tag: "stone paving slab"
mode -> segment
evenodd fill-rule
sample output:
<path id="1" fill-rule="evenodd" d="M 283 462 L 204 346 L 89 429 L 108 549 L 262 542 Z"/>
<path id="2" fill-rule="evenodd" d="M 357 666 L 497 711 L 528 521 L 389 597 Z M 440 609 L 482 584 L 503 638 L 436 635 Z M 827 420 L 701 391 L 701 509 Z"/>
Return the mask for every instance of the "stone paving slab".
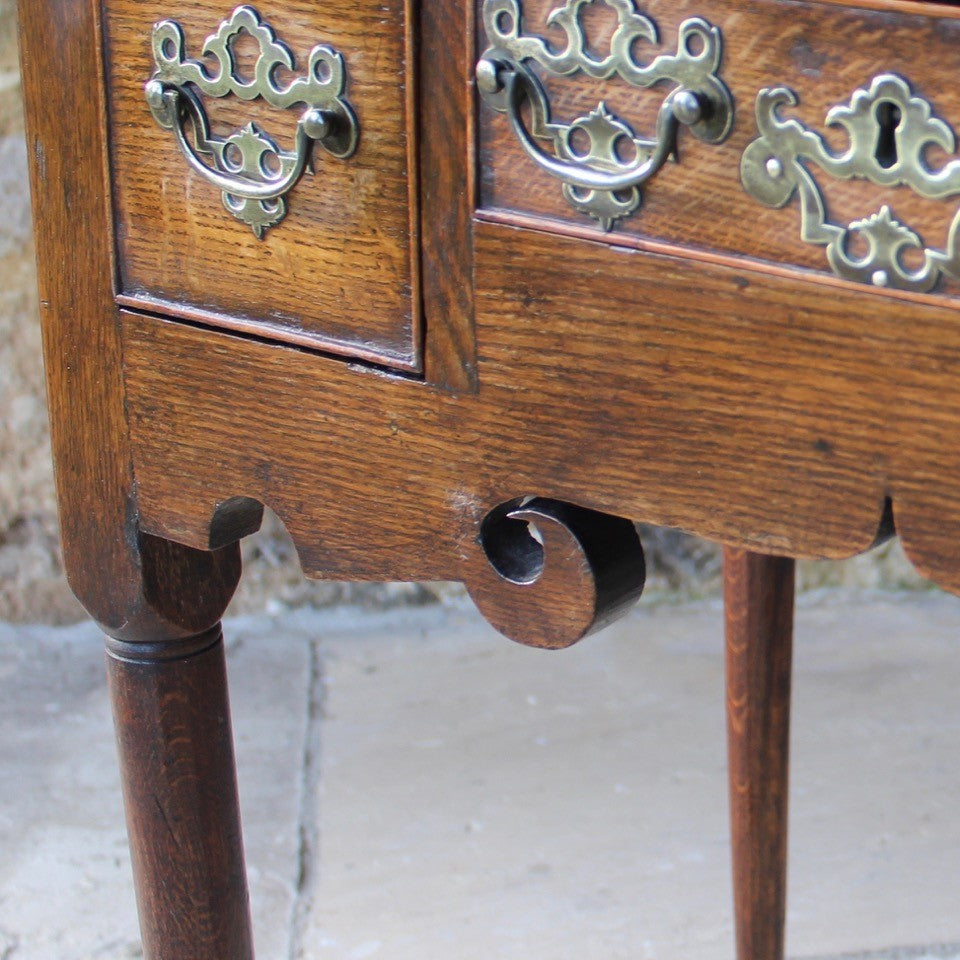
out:
<path id="1" fill-rule="evenodd" d="M 376 615 L 323 611 L 229 622 L 228 658 L 258 955 L 262 960 L 573 960 L 730 960 L 732 952 L 724 766 L 721 612 L 718 604 L 647 609 L 567 652 L 533 652 L 500 639 L 468 609 L 458 607 Z M 798 614 L 788 949 L 792 957 L 862 960 L 960 960 L 960 705 L 960 602 L 931 593 L 898 597 L 806 598 Z M 0 627 L 0 960 L 118 960 L 140 956 L 99 637 L 92 626 L 64 629 Z"/>
<path id="2" fill-rule="evenodd" d="M 729 960 L 733 952 L 728 868 L 721 609 L 713 604 L 645 611 L 566 652 L 529 651 L 499 639 L 472 615 L 453 613 L 443 621 L 373 636 L 329 635 L 324 645 L 325 697 L 319 812 L 322 862 L 316 909 L 302 943 L 310 960 L 438 958 L 516 960 Z M 960 957 L 960 703 L 960 602 L 936 594 L 921 597 L 803 603 L 798 615 L 788 951 L 797 958 L 880 951 L 875 957 Z"/>
<path id="3" fill-rule="evenodd" d="M 62 628 L 0 626 L 0 960 L 118 960 L 141 956 L 100 634 L 93 625 Z M 229 626 L 228 659 L 256 944 L 260 958 L 287 958 L 298 883 L 304 752 L 313 632 L 292 616 L 278 632 L 268 618 L 233 621 Z"/>

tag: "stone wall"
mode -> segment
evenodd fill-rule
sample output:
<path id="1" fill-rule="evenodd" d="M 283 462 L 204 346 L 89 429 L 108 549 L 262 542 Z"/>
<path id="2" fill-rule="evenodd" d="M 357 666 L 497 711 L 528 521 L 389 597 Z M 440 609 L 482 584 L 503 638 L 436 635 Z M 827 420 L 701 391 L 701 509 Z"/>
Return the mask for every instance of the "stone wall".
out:
<path id="1" fill-rule="evenodd" d="M 36 299 L 20 84 L 17 58 L 15 4 L 10 0 L 0 0 L 0 219 L 0 617 L 10 619 L 49 619 L 60 621 L 77 616 L 81 612 L 63 582 L 57 547 L 56 517 L 40 354 L 41 348 Z"/>
<path id="2" fill-rule="evenodd" d="M 64 622 L 84 615 L 64 583 L 58 551 L 53 486 L 43 388 L 40 335 L 37 317 L 21 96 L 17 60 L 14 0 L 0 0 L 0 283 L 0 619 Z M 304 582 L 292 547 L 279 523 L 269 514 L 263 532 L 244 544 L 246 572 L 233 611 L 255 611 L 268 604 L 290 606 L 308 603 L 323 605 L 346 602 L 369 606 L 432 602 L 461 592 L 451 585 L 359 585 Z M 657 595 L 687 597 L 717 591 L 719 579 L 719 560 L 716 548 L 670 531 L 648 531 L 645 537 L 651 569 L 650 589 Z M 894 543 L 864 558 L 844 564 L 804 564 L 801 571 L 802 584 L 809 586 L 848 584 L 890 587 L 918 585 Z"/>

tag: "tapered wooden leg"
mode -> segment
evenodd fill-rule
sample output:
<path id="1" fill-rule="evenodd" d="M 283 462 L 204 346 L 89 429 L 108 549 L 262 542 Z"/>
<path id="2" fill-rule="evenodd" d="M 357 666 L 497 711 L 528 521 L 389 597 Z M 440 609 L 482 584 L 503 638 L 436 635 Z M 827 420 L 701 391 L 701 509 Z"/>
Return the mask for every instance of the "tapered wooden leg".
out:
<path id="1" fill-rule="evenodd" d="M 253 955 L 222 636 L 219 626 L 194 638 L 153 644 L 107 640 L 108 667 L 142 935 L 146 960 L 251 960 Z"/>
<path id="2" fill-rule="evenodd" d="M 727 548 L 724 555 L 726 630 L 727 708 L 734 900 L 738 960 L 783 960 L 786 896 L 789 729 L 795 561 Z"/>

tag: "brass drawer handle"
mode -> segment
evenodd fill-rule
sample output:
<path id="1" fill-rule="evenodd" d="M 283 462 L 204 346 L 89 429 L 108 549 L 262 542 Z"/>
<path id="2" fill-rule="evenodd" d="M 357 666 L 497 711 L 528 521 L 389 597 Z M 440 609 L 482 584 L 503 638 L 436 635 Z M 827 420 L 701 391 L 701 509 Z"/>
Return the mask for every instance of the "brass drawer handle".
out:
<path id="1" fill-rule="evenodd" d="M 505 114 L 524 152 L 544 171 L 562 181 L 564 196 L 572 207 L 597 219 L 605 230 L 641 206 L 641 187 L 662 169 L 670 157 L 677 158 L 678 132 L 683 125 L 704 142 L 719 144 L 729 135 L 733 120 L 733 101 L 727 88 L 717 75 L 722 53 L 721 31 L 701 18 L 690 18 L 680 25 L 677 53 L 659 55 L 648 64 L 637 63 L 634 51 L 637 41 L 657 42 L 655 23 L 636 11 L 633 0 L 602 0 L 618 14 L 618 26 L 611 39 L 609 55 L 600 60 L 588 52 L 579 9 L 593 0 L 570 0 L 550 13 L 547 23 L 561 27 L 566 34 L 566 48 L 556 53 L 540 37 L 522 34 L 520 0 L 483 0 L 483 21 L 489 42 L 476 67 L 477 86 L 486 104 Z M 592 113 L 567 123 L 552 121 L 550 104 L 543 85 L 526 61 L 538 63 L 549 76 L 566 77 L 581 72 L 597 80 L 617 76 L 635 87 L 647 88 L 666 79 L 676 84 L 659 108 L 654 139 L 640 138 L 624 120 L 611 113 L 602 101 Z M 525 100 L 530 105 L 530 130 L 525 124 L 520 110 Z M 553 155 L 541 149 L 536 140 L 552 141 Z M 634 156 L 625 159 L 617 148 L 628 143 Z M 574 136 L 586 137 L 590 147 L 578 149 Z"/>
<path id="2" fill-rule="evenodd" d="M 944 121 L 934 116 L 930 102 L 912 93 L 909 82 L 894 73 L 874 76 L 869 88 L 856 90 L 848 103 L 835 106 L 827 113 L 826 125 L 844 128 L 850 143 L 835 154 L 818 134 L 794 119 L 780 117 L 780 108 L 798 104 L 796 93 L 785 87 L 761 89 L 755 107 L 760 136 L 746 147 L 741 162 L 741 180 L 748 193 L 769 207 L 781 208 L 799 193 L 802 240 L 826 247 L 827 262 L 837 276 L 886 288 L 927 292 L 934 288 L 943 274 L 960 280 L 960 208 L 954 214 L 944 250 L 928 248 L 914 230 L 897 220 L 887 204 L 868 217 L 842 225 L 829 221 L 827 204 L 810 165 L 840 180 L 861 179 L 882 187 L 906 186 L 924 198 L 938 200 L 960 195 L 960 159 L 948 159 L 939 169 L 931 169 L 924 158 L 928 147 L 936 146 L 950 154 L 956 150 L 956 135 Z M 859 236 L 866 244 L 861 256 L 851 250 L 852 241 Z M 903 258 L 912 249 L 917 262 L 911 268 Z"/>
<path id="3" fill-rule="evenodd" d="M 192 170 L 221 190 L 224 206 L 234 217 L 250 226 L 259 239 L 286 216 L 286 195 L 312 167 L 313 146 L 316 141 L 335 157 L 347 158 L 355 151 L 359 134 L 358 120 L 344 96 L 345 73 L 342 55 L 326 44 L 317 45 L 310 51 L 306 76 L 294 79 L 287 87 L 278 86 L 273 77 L 278 67 L 294 70 L 293 54 L 251 6 L 240 6 L 204 44 L 203 53 L 216 59 L 219 68 L 211 74 L 206 63 L 186 58 L 184 32 L 177 22 L 165 19 L 153 27 L 152 42 L 156 71 L 145 87 L 147 102 L 158 125 L 174 132 L 177 144 Z M 225 139 L 213 135 L 199 92 L 217 99 L 232 94 L 248 102 L 259 98 L 278 108 L 305 107 L 297 124 L 294 151 L 283 150 L 269 134 L 252 122 Z M 252 81 L 239 75 L 233 57 L 233 43 L 243 30 L 260 44 Z M 193 144 L 187 134 L 187 125 L 192 129 Z"/>

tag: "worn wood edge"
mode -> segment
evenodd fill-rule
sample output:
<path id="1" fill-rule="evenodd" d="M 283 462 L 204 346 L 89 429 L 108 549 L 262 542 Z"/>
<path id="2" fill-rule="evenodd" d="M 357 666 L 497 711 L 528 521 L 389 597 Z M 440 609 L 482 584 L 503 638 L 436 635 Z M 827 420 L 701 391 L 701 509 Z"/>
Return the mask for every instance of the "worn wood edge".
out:
<path id="1" fill-rule="evenodd" d="M 479 207 L 480 185 L 479 128 L 481 106 L 475 79 L 475 62 L 479 52 L 477 45 L 477 22 L 473 9 L 467 9 L 465 34 L 466 60 L 470 68 L 468 72 L 469 108 L 467 114 L 467 139 L 470 146 L 467 159 L 467 196 L 470 214 Z"/>
<path id="2" fill-rule="evenodd" d="M 422 374 L 422 367 L 418 360 L 316 335 L 297 333 L 266 321 L 252 320 L 146 295 L 119 293 L 115 299 L 117 306 L 148 314 L 160 315 L 184 320 L 200 326 L 254 337 L 260 339 L 301 348 L 349 360 L 357 360 L 414 374 Z"/>
<path id="3" fill-rule="evenodd" d="M 472 212 L 476 205 L 476 153 L 475 104 L 473 92 L 474 26 L 472 8 L 453 0 L 437 0 L 419 6 L 419 100 L 421 244 L 420 248 L 423 300 L 424 365 L 426 380 L 448 391 L 474 393 L 477 388 L 477 361 L 474 317 Z M 453 238 L 439 227 L 452 220 Z M 444 123 L 438 122 L 437 111 L 443 111 Z M 452 29 L 455 42 L 447 40 Z"/>
<path id="4" fill-rule="evenodd" d="M 230 499 L 244 500 L 256 505 L 257 510 L 270 509 L 287 532 L 293 544 L 303 576 L 307 579 L 334 582 L 378 583 L 391 582 L 421 582 L 443 580 L 466 583 L 462 565 L 453 557 L 435 560 L 428 574 L 412 579 L 397 575 L 385 566 L 364 571 L 351 570 L 349 575 L 318 568 L 309 563 L 310 546 L 303 538 L 283 505 L 269 497 L 260 498 L 237 493 L 217 503 L 223 503 Z M 668 524 L 651 515 L 629 517 L 632 524 L 659 527 L 708 541 L 719 547 L 755 553 L 768 553 L 774 549 L 787 560 L 841 562 L 861 556 L 897 535 L 883 530 L 881 516 L 886 497 L 881 494 L 877 506 L 878 533 L 846 547 L 815 552 L 792 548 L 781 542 L 772 545 L 766 536 L 745 534 L 740 538 L 707 536 L 692 527 Z M 225 548 L 256 532 L 260 524 L 236 524 L 233 528 L 218 534 L 219 504 L 212 504 L 200 524 L 184 517 L 175 525 L 171 525 L 168 514 L 152 510 L 147 504 L 140 518 L 141 530 L 145 534 L 201 551 Z M 929 569 L 924 571 L 918 562 L 914 564 L 920 574 L 932 582 L 938 582 L 937 571 Z M 601 512 L 585 502 L 564 501 L 579 509 Z M 955 588 L 944 585 L 944 589 L 960 594 L 960 584 Z"/>
<path id="5" fill-rule="evenodd" d="M 100 119 L 100 127 L 109 140 L 109 134 L 111 121 L 106 93 L 107 63 L 108 53 L 103 4 L 103 0 L 94 0 L 94 12 L 96 35 L 99 39 L 97 46 L 98 60 L 97 68 L 100 94 L 96 101 Z M 112 166 L 112 157 L 110 149 L 107 145 L 102 151 L 102 172 L 105 196 L 109 198 L 111 211 L 116 209 L 116 202 Z M 111 226 L 109 248 L 112 284 L 114 295 L 121 290 L 121 273 L 119 251 L 111 217 Z"/>
<path id="6" fill-rule="evenodd" d="M 223 641 L 222 626 L 218 623 L 209 629 L 195 636 L 172 643 L 168 641 L 150 642 L 131 642 L 108 637 L 105 642 L 105 652 L 110 659 L 132 664 L 156 664 L 171 661 L 181 661 L 204 653 Z"/>
<path id="7" fill-rule="evenodd" d="M 409 368 L 421 373 L 424 369 L 425 339 L 425 325 L 421 247 L 420 176 L 420 124 L 418 114 L 418 104 L 421 98 L 416 21 L 416 0 L 404 0 L 404 50 L 406 81 L 404 95 L 407 171 L 407 206 L 409 241 L 406 252 L 410 277 L 410 313 L 413 353 Z"/>
<path id="8" fill-rule="evenodd" d="M 30 186 L 34 209 L 40 311 L 65 570 L 69 584 L 83 606 L 109 635 L 126 639 L 177 639 L 198 633 L 219 620 L 239 577 L 239 552 L 234 545 L 217 554 L 196 551 L 141 533 L 127 423 L 118 314 L 113 300 L 116 281 L 108 153 L 105 140 L 104 58 L 101 10 L 98 0 L 34 0 L 19 7 L 18 26 L 26 115 Z M 56 77 L 69 77 L 70 84 L 51 81 Z M 199 596 L 189 589 L 199 583 Z"/>
<path id="9" fill-rule="evenodd" d="M 924 0 L 818 0 L 818 2 L 837 6 L 870 10 L 887 13 L 954 19 L 960 19 L 960 10 L 954 4 L 947 2 L 924 2 Z"/>
<path id="10" fill-rule="evenodd" d="M 821 273 L 800 267 L 793 267 L 748 257 L 735 256 L 697 248 L 620 233 L 604 233 L 600 230 L 554 220 L 541 216 L 488 208 L 475 211 L 476 221 L 602 244 L 608 246 L 667 256 L 729 268 L 741 272 L 745 270 L 781 279 L 798 280 L 861 294 L 932 306 L 960 308 L 960 295 L 925 294 L 890 288 L 879 288 L 849 280 L 827 273 Z"/>

